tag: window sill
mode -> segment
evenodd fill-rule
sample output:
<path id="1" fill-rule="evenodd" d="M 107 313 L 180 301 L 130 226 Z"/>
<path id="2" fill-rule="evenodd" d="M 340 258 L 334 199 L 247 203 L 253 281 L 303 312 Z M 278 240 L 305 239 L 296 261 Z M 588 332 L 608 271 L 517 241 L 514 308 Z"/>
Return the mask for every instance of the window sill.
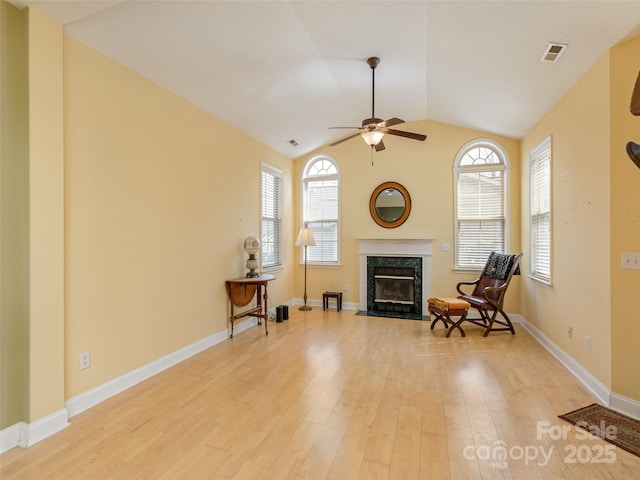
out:
<path id="1" fill-rule="evenodd" d="M 550 281 L 544 280 L 534 276 L 530 275 L 526 275 L 528 279 L 529 279 L 541 285 L 549 288 L 553 287 L 553 285 Z"/>

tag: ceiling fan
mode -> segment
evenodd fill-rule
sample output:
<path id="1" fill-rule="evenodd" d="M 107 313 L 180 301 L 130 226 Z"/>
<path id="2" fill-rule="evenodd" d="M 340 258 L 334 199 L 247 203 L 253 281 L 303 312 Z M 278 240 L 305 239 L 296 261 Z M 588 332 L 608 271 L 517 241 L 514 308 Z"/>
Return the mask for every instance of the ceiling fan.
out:
<path id="1" fill-rule="evenodd" d="M 371 118 L 363 119 L 361 127 L 329 127 L 338 129 L 342 128 L 357 129 L 358 131 L 347 136 L 329 145 L 334 146 L 361 135 L 366 144 L 377 151 L 381 151 L 386 149 L 382 140 L 385 134 L 394 135 L 421 141 L 427 139 L 426 135 L 392 129 L 388 127 L 404 123 L 404 120 L 395 117 L 387 120 L 383 120 L 375 117 L 375 70 L 380 61 L 379 57 L 371 57 L 367 59 L 367 64 L 371 67 L 372 73 L 372 111 Z"/>

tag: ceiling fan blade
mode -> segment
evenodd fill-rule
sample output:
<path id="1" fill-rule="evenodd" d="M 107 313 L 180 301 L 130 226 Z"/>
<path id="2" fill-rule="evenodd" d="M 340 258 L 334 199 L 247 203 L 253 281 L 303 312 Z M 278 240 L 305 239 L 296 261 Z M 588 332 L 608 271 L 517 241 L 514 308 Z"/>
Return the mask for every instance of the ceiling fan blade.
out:
<path id="1" fill-rule="evenodd" d="M 328 146 L 335 146 L 337 145 L 353 138 L 361 135 L 361 133 L 360 132 L 356 132 L 332 143 Z"/>
<path id="2" fill-rule="evenodd" d="M 399 124 L 404 123 L 404 120 L 397 118 L 392 118 L 379 123 L 377 126 L 381 128 L 389 127 L 395 125 Z"/>
<path id="3" fill-rule="evenodd" d="M 632 94 L 630 108 L 631 113 L 635 116 L 640 116 L 640 70 L 638 76 L 636 80 L 635 86 Z"/>
<path id="4" fill-rule="evenodd" d="M 383 141 L 382 140 L 374 147 L 376 152 L 378 152 L 384 150 L 385 148 Z"/>
<path id="5" fill-rule="evenodd" d="M 381 130 L 388 134 L 393 135 L 401 136 L 403 137 L 421 141 L 423 141 L 427 138 L 426 135 L 403 131 L 396 130 L 394 129 L 385 128 Z"/>

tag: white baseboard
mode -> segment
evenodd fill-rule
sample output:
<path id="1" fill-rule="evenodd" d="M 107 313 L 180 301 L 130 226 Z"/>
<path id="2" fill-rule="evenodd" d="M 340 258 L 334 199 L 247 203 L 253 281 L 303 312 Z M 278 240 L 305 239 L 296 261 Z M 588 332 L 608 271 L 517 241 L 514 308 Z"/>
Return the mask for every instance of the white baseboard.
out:
<path id="1" fill-rule="evenodd" d="M 21 422 L 4 429 L 0 433 L 0 454 L 5 452 L 19 445 L 20 439 L 20 432 L 23 427 L 24 422 Z"/>
<path id="2" fill-rule="evenodd" d="M 359 310 L 359 304 L 355 302 L 343 302 L 342 307 L 343 310 Z M 322 308 L 323 306 L 322 300 L 318 299 L 307 299 L 307 305 Z M 290 305 L 303 305 L 305 301 L 301 298 L 295 298 L 283 303 Z M 331 307 L 335 309 L 335 303 L 331 303 Z"/>
<path id="3" fill-rule="evenodd" d="M 88 391 L 71 398 L 65 402 L 70 418 L 131 387 L 215 345 L 229 338 L 230 334 L 229 330 L 225 329 L 154 361 L 137 369 L 120 376 Z M 234 334 L 238 334 L 256 324 L 256 318 L 250 317 L 234 325 Z"/>
<path id="4" fill-rule="evenodd" d="M 605 405 L 616 411 L 636 419 L 640 419 L 640 402 L 628 398 L 613 392 L 592 375 L 581 365 L 534 326 L 520 315 L 514 315 L 519 323 L 544 347 L 556 358 L 581 382 Z"/>
<path id="5" fill-rule="evenodd" d="M 17 446 L 25 448 L 29 447 L 69 426 L 68 417 L 68 413 L 66 409 L 62 409 L 49 415 L 30 424 L 25 422 L 20 422 L 12 426 L 0 431 L 0 453 L 3 453 Z"/>
<path id="6" fill-rule="evenodd" d="M 610 398 L 610 408 L 633 418 L 640 420 L 640 402 L 633 400 L 618 394 L 612 392 Z"/>
<path id="7" fill-rule="evenodd" d="M 559 361 L 601 401 L 604 405 L 608 406 L 610 402 L 611 391 L 601 382 L 572 357 L 532 324 L 527 321 L 523 316 L 514 314 L 514 321 L 520 324 L 548 351 Z"/>

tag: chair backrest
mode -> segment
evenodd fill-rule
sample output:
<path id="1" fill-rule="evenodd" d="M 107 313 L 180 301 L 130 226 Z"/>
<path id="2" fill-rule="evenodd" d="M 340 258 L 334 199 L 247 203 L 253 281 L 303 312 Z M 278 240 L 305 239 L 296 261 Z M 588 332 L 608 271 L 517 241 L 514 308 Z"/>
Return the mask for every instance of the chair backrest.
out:
<path id="1" fill-rule="evenodd" d="M 502 308 L 505 293 L 513 275 L 520 273 L 519 268 L 519 261 L 523 253 L 515 254 L 502 254 L 492 251 L 474 289 L 472 295 L 482 297 L 484 289 L 488 287 L 498 288 L 502 287 L 501 290 L 489 292 L 487 296 L 496 304 Z"/>

